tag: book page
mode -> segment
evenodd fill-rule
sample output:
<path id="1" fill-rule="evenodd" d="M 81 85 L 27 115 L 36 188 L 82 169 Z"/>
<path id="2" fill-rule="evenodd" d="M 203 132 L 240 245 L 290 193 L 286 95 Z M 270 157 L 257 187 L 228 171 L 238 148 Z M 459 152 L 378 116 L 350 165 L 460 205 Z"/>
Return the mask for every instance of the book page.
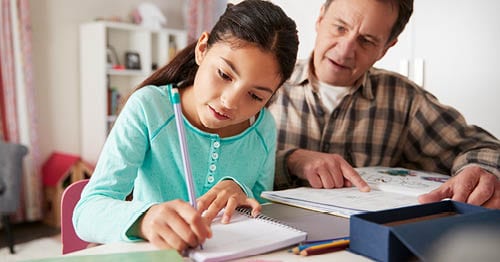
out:
<path id="1" fill-rule="evenodd" d="M 377 190 L 373 190 L 369 192 L 361 192 L 356 188 L 318 189 L 305 187 L 291 189 L 278 191 L 267 191 L 263 192 L 262 197 L 273 201 L 312 209 L 318 211 L 328 212 L 337 215 L 346 217 L 367 211 L 374 211 L 405 206 L 418 204 L 417 197 L 410 196 Z"/>
<path id="2" fill-rule="evenodd" d="M 368 167 L 356 169 L 363 178 L 369 184 L 372 189 L 370 192 L 361 192 L 356 188 L 317 189 L 308 187 L 304 187 L 278 191 L 266 191 L 262 193 L 262 197 L 269 200 L 319 211 L 328 212 L 335 215 L 346 217 L 356 214 L 368 211 L 376 211 L 420 204 L 418 202 L 418 195 L 428 192 L 438 187 L 450 177 L 434 173 L 429 173 L 399 168 Z"/>
<path id="3" fill-rule="evenodd" d="M 252 218 L 240 213 L 235 212 L 229 224 L 222 224 L 217 217 L 212 224 L 213 237 L 207 240 L 203 245 L 203 249 L 198 248 L 192 251 L 189 255 L 196 261 L 220 261 L 264 253 L 286 247 L 300 242 L 306 240 L 306 233 L 268 220 L 257 218 Z"/>
<path id="4" fill-rule="evenodd" d="M 437 188 L 450 178 L 450 176 L 436 173 L 420 171 L 402 168 L 374 167 L 365 167 L 363 168 L 356 168 L 361 177 L 368 183 L 371 188 L 383 191 L 391 192 L 413 196 L 417 196 L 431 191 Z"/>

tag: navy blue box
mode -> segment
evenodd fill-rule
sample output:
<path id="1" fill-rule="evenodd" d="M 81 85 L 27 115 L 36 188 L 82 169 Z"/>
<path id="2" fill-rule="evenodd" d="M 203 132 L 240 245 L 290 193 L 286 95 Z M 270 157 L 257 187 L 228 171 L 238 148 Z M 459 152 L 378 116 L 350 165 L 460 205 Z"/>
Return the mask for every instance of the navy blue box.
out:
<path id="1" fill-rule="evenodd" d="M 454 229 L 469 225 L 483 225 L 489 223 L 498 227 L 500 219 L 500 211 L 448 200 L 433 203 L 386 210 L 353 215 L 350 219 L 350 251 L 360 254 L 379 261 L 406 261 L 415 257 L 423 261 L 428 260 L 429 252 L 435 243 L 442 236 Z"/>

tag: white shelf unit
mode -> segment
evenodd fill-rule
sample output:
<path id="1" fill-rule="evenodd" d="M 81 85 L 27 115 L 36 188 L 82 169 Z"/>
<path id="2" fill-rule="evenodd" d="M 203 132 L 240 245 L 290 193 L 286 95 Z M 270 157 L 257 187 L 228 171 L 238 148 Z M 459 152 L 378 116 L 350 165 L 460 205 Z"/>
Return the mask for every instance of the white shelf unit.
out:
<path id="1" fill-rule="evenodd" d="M 116 90 L 122 98 L 127 96 L 135 87 L 153 72 L 153 63 L 158 68 L 166 64 L 175 52 L 173 48 L 179 50 L 187 45 L 187 34 L 185 30 L 171 29 L 165 29 L 155 30 L 131 24 L 110 22 L 91 22 L 80 25 L 80 69 L 81 107 L 81 158 L 95 165 L 110 128 L 117 116 L 110 113 L 109 106 L 110 99 L 108 89 L 112 88 Z M 140 60 L 140 69 L 114 69 L 107 66 L 108 46 L 112 46 L 121 65 L 125 65 L 125 53 L 129 51 L 138 53 Z"/>

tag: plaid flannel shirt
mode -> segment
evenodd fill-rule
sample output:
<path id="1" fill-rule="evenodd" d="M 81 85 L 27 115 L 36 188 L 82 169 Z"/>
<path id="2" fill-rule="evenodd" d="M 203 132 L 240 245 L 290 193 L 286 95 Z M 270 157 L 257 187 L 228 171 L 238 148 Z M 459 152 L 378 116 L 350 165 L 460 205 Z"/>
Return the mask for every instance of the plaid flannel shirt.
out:
<path id="1" fill-rule="evenodd" d="M 393 72 L 372 68 L 362 77 L 349 93 L 332 112 L 325 112 L 317 89 L 310 80 L 309 64 L 311 60 L 303 60 L 298 62 L 292 76 L 279 90 L 269 108 L 276 120 L 278 131 L 278 149 L 276 163 L 275 190 L 307 184 L 306 181 L 300 181 L 294 176 L 289 174 L 286 166 L 287 156 L 297 148 L 340 154 L 354 167 L 376 166 L 403 167 L 455 175 L 467 165 L 476 164 L 500 178 L 500 141 L 481 128 L 467 124 L 463 116 L 453 108 L 442 104 L 432 95 L 404 77 Z"/>

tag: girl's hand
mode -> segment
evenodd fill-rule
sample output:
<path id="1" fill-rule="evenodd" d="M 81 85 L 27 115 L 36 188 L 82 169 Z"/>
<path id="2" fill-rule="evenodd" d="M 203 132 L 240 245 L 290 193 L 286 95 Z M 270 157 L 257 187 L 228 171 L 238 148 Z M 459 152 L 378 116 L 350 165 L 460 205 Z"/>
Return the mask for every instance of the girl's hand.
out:
<path id="1" fill-rule="evenodd" d="M 237 206 L 250 206 L 252 209 L 252 216 L 257 216 L 261 210 L 261 206 L 255 199 L 249 198 L 247 196 L 238 184 L 232 180 L 222 180 L 204 195 L 198 199 L 197 206 L 200 211 L 204 211 L 203 216 L 210 223 L 224 207 L 225 208 L 221 223 L 229 223 L 232 216 Z"/>
<path id="2" fill-rule="evenodd" d="M 189 247 L 195 247 L 203 243 L 206 239 L 211 237 L 212 233 L 208 224 L 206 224 L 201 216 L 201 212 L 196 211 L 190 204 L 180 200 L 171 201 L 151 206 L 139 222 L 140 237 L 144 238 L 157 247 L 163 249 L 173 248 L 181 252 Z"/>

